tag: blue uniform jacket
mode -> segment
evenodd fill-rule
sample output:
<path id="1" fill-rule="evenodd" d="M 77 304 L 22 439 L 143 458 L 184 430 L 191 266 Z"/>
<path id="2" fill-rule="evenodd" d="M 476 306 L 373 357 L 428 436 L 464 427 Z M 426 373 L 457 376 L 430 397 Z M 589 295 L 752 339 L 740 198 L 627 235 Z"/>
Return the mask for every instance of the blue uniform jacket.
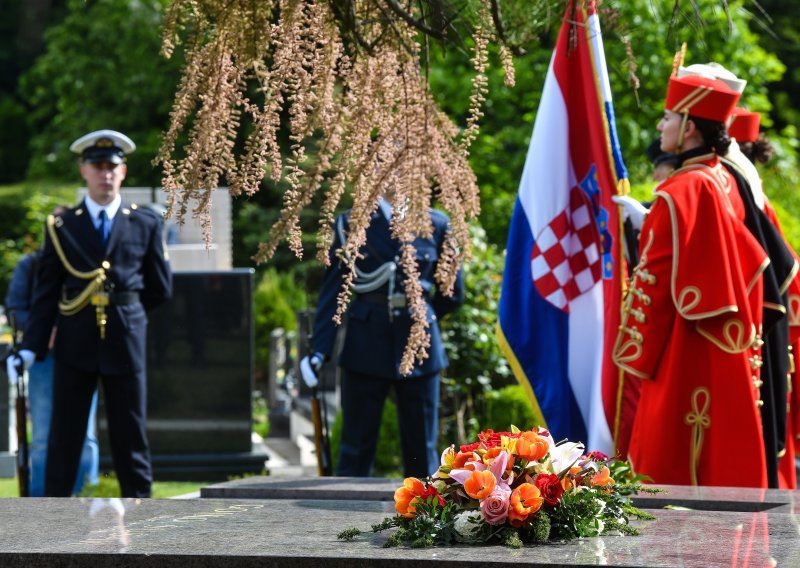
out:
<path id="1" fill-rule="evenodd" d="M 390 319 L 388 303 L 363 301 L 358 293 L 353 295 L 346 314 L 346 331 L 339 362 L 340 367 L 362 374 L 386 378 L 402 378 L 399 368 L 412 323 L 408 308 L 394 309 Z M 441 317 L 454 310 L 463 302 L 464 286 L 460 270 L 452 296 L 445 296 L 436 289 L 434 275 L 449 223 L 447 216 L 434 210 L 431 215 L 434 230 L 431 239 L 415 238 L 414 243 L 421 282 L 427 296 L 427 316 L 430 338 L 429 357 L 413 369 L 411 377 L 433 374 L 448 365 L 438 323 Z M 312 342 L 315 351 L 331 357 L 338 328 L 332 319 L 336 309 L 338 295 L 343 285 L 342 265 L 334 253 L 342 244 L 337 233 L 330 251 L 331 263 L 324 276 L 315 317 Z M 373 213 L 366 237 L 367 245 L 361 249 L 362 258 L 357 263 L 360 269 L 370 273 L 387 261 L 399 261 L 401 244 L 392 238 L 388 219 L 379 211 Z M 403 272 L 399 264 L 395 279 L 395 293 L 403 293 Z M 349 227 L 348 212 L 343 214 L 345 233 Z M 387 294 L 387 284 L 372 294 Z"/>
<path id="2" fill-rule="evenodd" d="M 59 314 L 57 303 L 64 293 L 68 299 L 75 298 L 89 282 L 70 275 L 62 263 L 47 232 L 38 264 L 36 282 L 29 319 L 25 331 L 22 348 L 33 350 L 39 359 L 45 356 L 52 327 L 58 327 L 53 354 L 56 360 L 80 370 L 105 374 L 118 374 L 142 371 L 146 365 L 145 355 L 147 311 L 170 298 L 172 290 L 172 275 L 164 253 L 161 219 L 152 212 L 123 202 L 114 220 L 105 250 L 92 221 L 83 203 L 61 215 L 63 225 L 56 229 L 60 243 L 69 262 L 78 271 L 95 270 L 104 261 L 108 261 L 107 282 L 114 292 L 139 292 L 141 302 L 107 306 L 106 339 L 101 339 L 94 306 L 89 304 L 73 316 Z"/>
<path id="3" fill-rule="evenodd" d="M 17 329 L 24 331 L 28 318 L 31 303 L 33 287 L 33 283 L 38 252 L 33 252 L 27 254 L 20 259 L 14 269 L 7 293 L 5 299 L 5 308 L 8 313 L 13 315 Z"/>

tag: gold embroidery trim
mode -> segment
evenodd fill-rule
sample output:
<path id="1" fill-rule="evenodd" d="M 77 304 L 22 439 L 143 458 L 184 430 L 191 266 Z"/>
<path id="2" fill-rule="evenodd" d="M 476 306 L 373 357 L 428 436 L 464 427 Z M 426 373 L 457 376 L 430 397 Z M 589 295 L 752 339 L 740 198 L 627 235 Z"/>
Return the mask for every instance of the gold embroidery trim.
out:
<path id="1" fill-rule="evenodd" d="M 788 297 L 789 326 L 800 326 L 800 296 L 791 293 Z"/>
<path id="2" fill-rule="evenodd" d="M 626 311 L 633 316 L 635 320 L 639 323 L 646 323 L 646 317 L 644 311 L 640 309 L 632 308 L 625 308 Z"/>
<path id="3" fill-rule="evenodd" d="M 640 298 L 643 293 L 635 287 L 634 282 L 639 272 L 643 270 L 647 262 L 647 255 L 653 243 L 653 231 L 649 230 L 640 255 L 640 260 L 631 279 L 631 285 L 627 288 L 623 303 L 619 329 L 612 354 L 612 360 L 617 367 L 641 379 L 650 379 L 649 375 L 633 368 L 628 364 L 639 359 L 642 355 L 643 350 L 642 346 L 643 336 L 635 327 L 631 328 L 627 327 L 630 314 L 634 313 L 634 318 L 639 321 L 638 313 L 644 318 L 644 311 L 632 308 L 634 296 Z M 648 303 L 651 298 L 647 297 Z M 627 339 L 626 335 L 632 337 Z"/>
<path id="4" fill-rule="evenodd" d="M 782 294 L 786 292 L 791 282 L 797 275 L 800 270 L 800 265 L 795 258 L 792 269 L 786 280 L 782 284 L 780 288 L 780 293 Z"/>
<path id="5" fill-rule="evenodd" d="M 656 276 L 652 274 L 648 271 L 643 268 L 634 274 L 639 277 L 643 281 L 649 284 L 654 285 L 656 282 Z"/>
<path id="6" fill-rule="evenodd" d="M 688 314 L 684 311 L 692 308 L 683 307 L 686 293 L 695 293 L 696 302 L 690 302 L 693 308 L 700 301 L 699 290 L 693 287 L 686 287 L 679 296 L 676 291 L 677 285 L 677 267 L 679 263 L 678 225 L 675 205 L 671 195 L 665 192 L 659 191 L 655 195 L 663 198 L 668 206 L 672 230 L 673 258 L 672 262 L 671 289 L 674 304 L 680 315 L 687 320 L 696 320 L 709 318 L 725 313 L 738 311 L 737 306 L 725 306 L 713 311 L 697 314 Z M 766 258 L 749 284 L 748 293 L 759 277 L 763 273 L 770 261 Z M 703 166 L 709 170 L 708 166 Z"/>
<path id="7" fill-rule="evenodd" d="M 702 322 L 698 322 L 695 327 L 696 331 L 720 349 L 729 354 L 737 354 L 757 344 L 758 338 L 754 324 L 750 324 L 750 329 L 748 333 L 743 322 L 740 319 L 730 318 L 723 324 L 722 335 L 724 342 L 714 335 L 701 327 Z"/>
<path id="8" fill-rule="evenodd" d="M 709 428 L 711 424 L 711 419 L 708 413 L 710 402 L 710 391 L 705 387 L 698 387 L 693 391 L 691 399 L 692 410 L 684 417 L 685 424 L 692 427 L 690 454 L 690 471 L 691 483 L 695 486 L 699 485 L 697 473 L 699 465 L 704 438 L 705 430 Z"/>
<path id="9" fill-rule="evenodd" d="M 63 295 L 58 304 L 60 313 L 65 316 L 72 316 L 90 304 L 95 305 L 97 324 L 99 328 L 101 339 L 105 339 L 105 327 L 107 323 L 106 307 L 108 303 L 108 296 L 104 289 L 104 284 L 106 279 L 105 262 L 99 268 L 86 272 L 81 272 L 74 268 L 67 258 L 59 240 L 56 228 L 61 226 L 63 222 L 61 218 L 50 214 L 47 219 L 47 229 L 57 254 L 65 269 L 75 278 L 89 281 L 83 291 L 70 301 Z"/>

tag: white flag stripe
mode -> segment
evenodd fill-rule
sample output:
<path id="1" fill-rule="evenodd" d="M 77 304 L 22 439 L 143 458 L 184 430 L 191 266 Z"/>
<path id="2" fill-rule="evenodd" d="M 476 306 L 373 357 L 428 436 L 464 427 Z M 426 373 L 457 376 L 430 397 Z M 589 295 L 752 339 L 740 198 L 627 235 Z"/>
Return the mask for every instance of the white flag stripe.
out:
<path id="1" fill-rule="evenodd" d="M 574 169 L 569 156 L 568 121 L 566 105 L 554 73 L 551 60 L 546 79 L 541 101 L 537 112 L 531 140 L 519 188 L 519 198 L 526 215 L 534 239 L 538 239 L 541 231 L 559 214 L 567 208 L 569 201 L 569 189 L 576 184 Z"/>
<path id="2" fill-rule="evenodd" d="M 612 97 L 609 78 L 608 77 L 607 68 L 599 19 L 597 14 L 589 15 L 588 21 L 593 55 L 593 61 L 595 69 L 595 74 L 598 79 L 601 92 L 604 102 L 608 103 L 612 101 Z"/>

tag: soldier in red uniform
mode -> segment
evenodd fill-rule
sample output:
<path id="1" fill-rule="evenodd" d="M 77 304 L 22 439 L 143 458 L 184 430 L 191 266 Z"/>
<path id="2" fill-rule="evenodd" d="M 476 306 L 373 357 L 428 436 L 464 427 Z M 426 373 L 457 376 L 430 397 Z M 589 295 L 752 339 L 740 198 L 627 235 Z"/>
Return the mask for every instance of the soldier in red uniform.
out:
<path id="1" fill-rule="evenodd" d="M 792 489 L 797 488 L 795 457 L 797 438 L 800 433 L 800 390 L 797 383 L 797 368 L 794 358 L 800 348 L 800 276 L 798 272 L 800 258 L 785 239 L 776 213 L 762 187 L 762 182 L 755 167 L 756 162 L 767 163 L 774 152 L 769 141 L 759 132 L 760 124 L 760 114 L 738 106 L 734 111 L 728 130 L 731 138 L 735 141 L 725 158 L 741 172 L 752 190 L 756 203 L 783 238 L 785 246 L 789 249 L 794 262 L 788 278 L 780 283 L 781 292 L 786 293 L 785 304 L 788 317 L 789 363 L 787 367 L 789 375 L 789 404 L 787 408 L 786 433 L 783 447 L 779 449 L 778 478 L 779 488 Z"/>
<path id="2" fill-rule="evenodd" d="M 678 153 L 679 167 L 655 192 L 656 199 L 644 222 L 640 238 L 640 262 L 634 272 L 625 302 L 621 328 L 614 349 L 614 362 L 630 374 L 643 379 L 641 398 L 633 428 L 629 455 L 636 472 L 650 476 L 655 483 L 764 487 L 768 484 L 760 410 L 760 381 L 763 272 L 769 262 L 768 256 L 744 224 L 745 208 L 733 178 L 718 160 L 730 144 L 725 125 L 740 95 L 721 80 L 694 75 L 670 78 L 664 116 L 659 125 L 662 151 Z"/>

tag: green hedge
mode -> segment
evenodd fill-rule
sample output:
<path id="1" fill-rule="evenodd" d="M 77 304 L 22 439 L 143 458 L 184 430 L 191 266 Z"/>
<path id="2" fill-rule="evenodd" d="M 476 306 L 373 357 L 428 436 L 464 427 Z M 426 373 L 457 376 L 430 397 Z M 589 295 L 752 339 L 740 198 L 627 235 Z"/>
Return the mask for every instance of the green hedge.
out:
<path id="1" fill-rule="evenodd" d="M 76 201 L 78 184 L 66 184 L 62 182 L 42 181 L 0 186 L 0 225 L 3 229 L 0 241 L 0 303 L 4 303 L 6 292 L 13 270 L 21 256 L 38 248 L 43 238 L 45 218 L 55 206 L 61 204 L 73 205 Z"/>
<path id="2" fill-rule="evenodd" d="M 527 397 L 519 385 L 510 385 L 498 390 L 487 393 L 485 403 L 485 414 L 481 422 L 483 430 L 491 428 L 496 431 L 507 431 L 512 424 L 521 429 L 528 429 L 536 425 L 534 414 Z"/>

